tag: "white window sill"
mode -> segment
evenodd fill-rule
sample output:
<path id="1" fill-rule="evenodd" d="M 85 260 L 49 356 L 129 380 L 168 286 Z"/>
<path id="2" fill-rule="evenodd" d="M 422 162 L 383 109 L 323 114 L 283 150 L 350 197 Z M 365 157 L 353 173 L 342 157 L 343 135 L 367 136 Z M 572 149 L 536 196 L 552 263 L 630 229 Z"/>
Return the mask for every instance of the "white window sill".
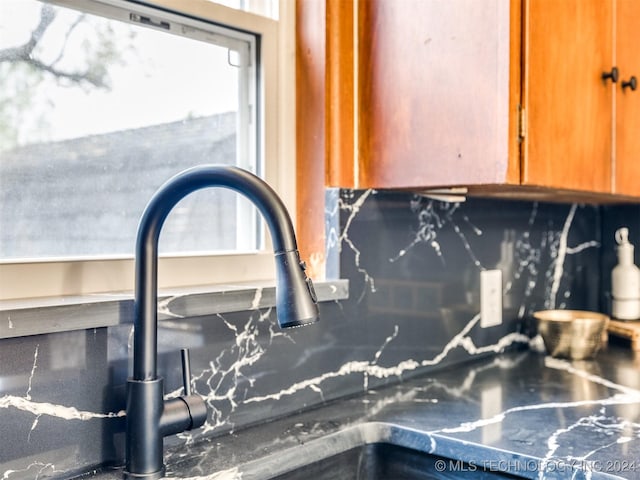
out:
<path id="1" fill-rule="evenodd" d="M 10 338 L 67 331 L 105 327 L 133 323 L 133 294 L 94 294 L 83 296 L 0 301 L 0 338 Z M 158 316 L 159 320 L 191 317 L 275 307 L 275 283 L 265 281 L 183 288 L 179 289 L 161 290 L 158 296 L 159 303 Z M 313 282 L 319 302 L 333 301 L 347 299 L 349 294 L 349 281 L 344 279 Z"/>

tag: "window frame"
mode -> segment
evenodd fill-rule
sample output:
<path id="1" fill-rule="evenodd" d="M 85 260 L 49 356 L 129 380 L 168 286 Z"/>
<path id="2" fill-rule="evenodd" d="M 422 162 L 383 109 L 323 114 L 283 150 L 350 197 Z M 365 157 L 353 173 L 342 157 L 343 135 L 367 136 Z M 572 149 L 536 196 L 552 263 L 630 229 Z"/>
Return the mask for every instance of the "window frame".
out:
<path id="1" fill-rule="evenodd" d="M 262 107 L 261 127 L 258 137 L 258 150 L 263 151 L 262 176 L 277 192 L 287 207 L 294 223 L 296 218 L 295 100 L 295 3 L 289 0 L 280 0 L 278 21 L 258 15 L 234 9 L 205 0 L 157 0 L 144 2 L 131 0 L 46 0 L 55 4 L 94 12 L 102 7 L 116 7 L 135 12 L 156 11 L 155 15 L 179 15 L 181 24 L 189 21 L 214 23 L 253 33 L 259 37 L 260 76 L 258 97 Z M 46 297 L 72 296 L 132 291 L 134 286 L 134 252 L 129 256 L 107 256 L 99 258 L 73 259 L 0 260 L 0 300 L 13 300 Z M 246 253 L 229 252 L 209 254 L 161 256 L 159 260 L 158 285 L 162 289 L 215 284 L 271 280 L 276 278 L 270 236 L 265 234 L 264 247 L 256 252 Z M 262 231 L 267 231 L 263 222 Z"/>

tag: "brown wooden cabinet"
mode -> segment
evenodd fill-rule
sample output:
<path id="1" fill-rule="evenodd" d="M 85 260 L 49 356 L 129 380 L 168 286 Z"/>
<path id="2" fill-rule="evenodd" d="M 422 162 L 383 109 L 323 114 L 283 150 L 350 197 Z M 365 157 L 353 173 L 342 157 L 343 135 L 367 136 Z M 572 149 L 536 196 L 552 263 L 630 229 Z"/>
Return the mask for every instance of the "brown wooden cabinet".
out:
<path id="1" fill-rule="evenodd" d="M 332 186 L 367 188 L 423 188 L 461 185 L 492 193 L 538 192 L 555 194 L 562 191 L 602 194 L 640 195 L 640 92 L 621 88 L 622 81 L 640 75 L 640 58 L 634 50 L 639 43 L 640 1 L 631 0 L 326 0 L 326 131 L 327 183 Z M 621 76 L 616 85 L 601 76 L 617 64 Z"/>
<path id="2" fill-rule="evenodd" d="M 628 85 L 632 76 L 640 77 L 640 58 L 636 52 L 639 40 L 640 4 L 637 0 L 530 0 L 525 3 L 525 71 L 523 91 L 524 103 L 527 113 L 527 133 L 524 144 L 522 171 L 522 183 L 640 197 L 640 91 L 633 91 Z M 616 83 L 601 74 L 610 72 L 617 67 L 618 77 Z"/>
<path id="3" fill-rule="evenodd" d="M 403 188 L 467 183 L 488 184 L 504 182 L 507 177 L 509 158 L 510 78 L 510 4 L 502 0 L 362 0 L 327 0 L 327 91 L 329 108 L 327 112 L 328 184 L 341 186 Z"/>
<path id="4" fill-rule="evenodd" d="M 602 78 L 601 73 L 613 68 L 613 0 L 530 0 L 525 2 L 524 19 L 524 60 L 523 103 L 525 110 L 526 131 L 523 144 L 522 183 L 526 185 L 537 185 L 595 192 L 609 192 L 611 188 L 613 82 Z"/>

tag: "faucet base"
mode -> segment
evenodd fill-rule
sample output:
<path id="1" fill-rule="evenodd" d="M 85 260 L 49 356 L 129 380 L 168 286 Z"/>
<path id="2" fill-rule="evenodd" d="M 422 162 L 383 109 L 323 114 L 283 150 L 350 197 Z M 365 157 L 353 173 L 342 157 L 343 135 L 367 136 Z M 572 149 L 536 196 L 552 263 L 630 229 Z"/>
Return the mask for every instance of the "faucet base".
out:
<path id="1" fill-rule="evenodd" d="M 165 475 L 165 469 L 164 467 L 159 471 L 151 473 L 141 474 L 132 473 L 125 471 L 123 473 L 123 478 L 126 480 L 144 479 L 147 480 L 157 480 L 163 478 Z"/>
<path id="2" fill-rule="evenodd" d="M 151 380 L 136 380 L 129 377 L 127 384 L 126 453 L 124 478 L 137 479 L 157 479 L 162 477 L 164 473 L 163 454 L 163 437 L 160 431 L 159 427 L 164 405 L 163 396 L 163 378 L 158 378 Z"/>

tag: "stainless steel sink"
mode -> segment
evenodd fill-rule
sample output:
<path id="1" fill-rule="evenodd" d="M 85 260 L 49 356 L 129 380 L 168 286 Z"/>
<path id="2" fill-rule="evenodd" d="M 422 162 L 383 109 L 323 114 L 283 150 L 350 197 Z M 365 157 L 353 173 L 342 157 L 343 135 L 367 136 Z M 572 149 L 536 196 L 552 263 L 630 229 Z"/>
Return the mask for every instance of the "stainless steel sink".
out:
<path id="1" fill-rule="evenodd" d="M 386 443 L 379 443 L 360 446 L 301 467 L 273 478 L 273 480 L 422 480 L 449 479 L 511 479 L 522 478 L 504 473 L 487 471 L 475 465 L 433 455 L 412 449 Z"/>
<path id="2" fill-rule="evenodd" d="M 300 444 L 243 465 L 239 470 L 242 480 L 416 480 L 439 479 L 504 479 L 535 478 L 536 472 L 526 472 L 524 477 L 518 470 L 507 471 L 513 463 L 513 453 L 411 429 L 383 422 L 371 422 L 352 426 L 339 431 L 310 439 L 304 432 L 295 436 Z"/>

